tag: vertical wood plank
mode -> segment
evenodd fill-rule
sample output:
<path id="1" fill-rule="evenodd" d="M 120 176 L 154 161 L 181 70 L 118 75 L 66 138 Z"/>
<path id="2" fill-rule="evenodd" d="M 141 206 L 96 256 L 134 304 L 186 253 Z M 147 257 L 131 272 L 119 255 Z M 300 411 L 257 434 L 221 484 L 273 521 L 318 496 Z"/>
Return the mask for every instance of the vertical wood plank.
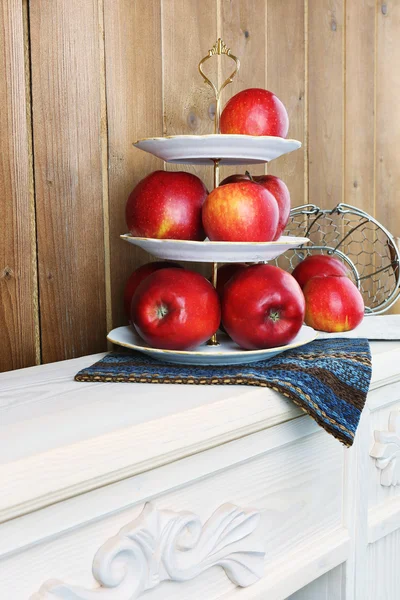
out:
<path id="1" fill-rule="evenodd" d="M 305 186 L 304 155 L 305 151 L 304 144 L 306 140 L 305 121 L 306 85 L 305 76 L 305 42 L 304 19 L 304 0 L 291 0 L 291 2 L 282 2 L 278 0 L 268 0 L 267 55 L 267 88 L 278 96 L 286 106 L 289 116 L 290 123 L 288 137 L 301 141 L 303 145 L 301 149 L 272 162 L 268 167 L 268 172 L 278 176 L 284 180 L 290 190 L 292 206 L 297 206 L 308 202 L 304 195 Z"/>
<path id="2" fill-rule="evenodd" d="M 375 199 L 375 217 L 397 237 L 400 237 L 400 206 L 398 197 L 400 185 L 400 173 L 398 151 L 400 140 L 400 107 L 398 101 L 400 90 L 400 76 L 399 69 L 394 67 L 398 62 L 400 51 L 400 4 L 394 0 L 376 2 L 376 123 L 375 127 L 376 135 L 376 141 L 375 172 L 376 176 Z M 390 311 L 396 313 L 400 312 L 400 301 Z"/>
<path id="3" fill-rule="evenodd" d="M 374 216 L 374 104 L 375 78 L 374 74 L 375 64 L 375 0 L 365 0 L 361 2 L 346 2 L 345 76 L 345 144 L 344 167 L 344 202 L 361 208 Z M 362 231 L 358 230 L 352 233 L 350 245 L 345 245 L 344 249 L 351 259 L 357 265 L 360 276 L 365 276 L 375 270 L 373 255 L 376 246 L 370 241 L 366 240 Z M 363 284 L 364 292 L 373 295 L 374 285 L 372 279 L 364 279 Z"/>
<path id="4" fill-rule="evenodd" d="M 375 0 L 365 0 L 361 2 L 346 2 L 346 78 L 345 143 L 344 198 L 346 203 L 359 207 L 371 214 L 374 214 L 374 78 L 375 56 Z"/>
<path id="5" fill-rule="evenodd" d="M 233 95 L 242 90 L 253 87 L 266 88 L 266 34 L 265 25 L 267 4 L 265 0 L 242 0 L 235 2 L 228 0 L 221 0 L 220 10 L 221 14 L 221 37 L 234 54 L 239 57 L 241 64 L 240 70 L 233 82 L 226 87 L 223 93 L 222 108 Z M 225 60 L 221 64 L 220 85 L 229 74 L 231 67 L 231 60 Z M 240 166 L 238 167 L 224 167 L 221 174 L 223 178 L 235 172 L 243 173 L 247 167 Z M 252 165 L 251 172 L 256 175 L 264 173 L 265 169 L 264 165 Z"/>
<path id="6" fill-rule="evenodd" d="M 1 333 L 0 356 L 0 371 L 34 365 L 39 355 L 38 339 L 35 342 L 35 322 L 37 322 L 37 312 L 35 308 L 35 296 L 37 301 L 35 234 L 33 199 L 33 185 L 29 154 L 29 120 L 27 100 L 30 91 L 26 88 L 24 46 L 23 7 L 21 0 L 3 0 L 0 6 L 0 155 L 0 190 L 2 221 L 0 240 L 0 329 Z"/>
<path id="7" fill-rule="evenodd" d="M 162 11 L 164 113 L 164 135 L 185 134 L 206 134 L 213 133 L 213 109 L 214 103 L 211 88 L 204 83 L 198 71 L 198 64 L 217 40 L 217 0 L 163 0 Z M 213 176 L 212 167 L 173 165 L 167 165 L 168 170 L 183 170 L 192 172 L 203 180 L 208 189 L 212 189 Z M 217 81 L 217 65 L 218 59 L 215 57 L 207 63 L 205 70 L 212 81 Z"/>
<path id="8" fill-rule="evenodd" d="M 164 115 L 164 135 L 185 134 L 193 134 L 200 135 L 213 133 L 214 123 L 213 121 L 215 102 L 211 88 L 205 84 L 198 71 L 198 64 L 217 40 L 218 0 L 163 0 L 162 5 L 163 86 Z M 201 179 L 210 192 L 213 187 L 213 166 L 172 165 L 167 164 L 165 169 L 191 172 Z M 218 58 L 214 57 L 205 65 L 205 71 L 212 82 L 218 82 Z M 198 263 L 185 263 L 186 267 L 197 271 L 206 276 L 211 274 L 211 265 Z"/>
<path id="9" fill-rule="evenodd" d="M 398 196 L 400 185 L 400 173 L 398 151 L 400 140 L 400 106 L 397 100 L 400 93 L 400 71 L 393 66 L 398 63 L 398 58 L 400 54 L 400 4 L 394 0 L 385 2 L 378 1 L 376 5 L 377 17 L 377 29 L 376 108 L 376 217 L 396 236 L 400 236 L 400 207 Z"/>
<path id="10" fill-rule="evenodd" d="M 154 170 L 163 168 L 163 162 L 131 146 L 137 139 L 153 136 L 162 136 L 163 128 L 161 21 L 161 0 L 135 0 L 105 0 L 104 12 L 109 156 L 109 215 L 112 306 L 112 318 L 114 327 L 125 323 L 122 298 L 125 283 L 132 270 L 151 259 L 148 254 L 120 240 L 119 235 L 126 232 L 125 207 L 128 196 L 138 181 Z"/>
<path id="11" fill-rule="evenodd" d="M 344 90 L 343 79 L 343 53 L 344 29 L 343 16 L 344 0 L 308 0 L 309 32 L 308 56 L 309 94 L 309 201 L 321 207 L 332 208 L 342 201 L 343 195 L 343 94 Z"/>
<path id="12" fill-rule="evenodd" d="M 89 0 L 83 3 L 78 0 L 42 2 L 35 0 L 30 3 L 34 152 L 37 218 L 42 351 L 43 361 L 48 362 L 86 354 L 105 349 L 105 274 L 103 220 L 102 180 L 101 75 L 100 37 L 101 26 L 97 0 Z"/>

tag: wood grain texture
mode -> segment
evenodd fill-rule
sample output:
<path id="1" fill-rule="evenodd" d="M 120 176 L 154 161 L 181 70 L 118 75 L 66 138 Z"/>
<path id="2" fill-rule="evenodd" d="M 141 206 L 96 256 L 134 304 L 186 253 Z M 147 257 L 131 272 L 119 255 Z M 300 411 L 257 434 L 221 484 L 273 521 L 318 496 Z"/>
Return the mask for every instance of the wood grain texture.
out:
<path id="1" fill-rule="evenodd" d="M 35 322 L 37 318 L 36 252 L 34 214 L 32 200 L 33 184 L 29 153 L 29 90 L 26 85 L 25 70 L 23 13 L 22 2 L 15 0 L 4 0 L 0 7 L 0 102 L 0 191 L 2 220 L 0 240 L 0 326 L 1 336 L 0 359 L 0 371 L 4 371 L 34 365 L 41 349 L 35 341 Z"/>
<path id="2" fill-rule="evenodd" d="M 377 43 L 376 56 L 377 62 L 376 85 L 376 217 L 396 236 L 400 236 L 400 206 L 398 202 L 398 192 L 400 185 L 400 173 L 397 148 L 400 141 L 400 106 L 395 100 L 400 92 L 400 73 L 398 69 L 393 69 L 393 63 L 399 60 L 400 50 L 400 3 L 393 1 L 383 3 L 376 2 L 377 36 Z"/>
<path id="3" fill-rule="evenodd" d="M 162 7 L 163 86 L 163 135 L 188 134 L 209 134 L 214 132 L 214 122 L 215 100 L 210 86 L 205 84 L 198 70 L 198 64 L 217 40 L 217 10 L 218 0 L 204 0 L 200 2 L 183 0 L 163 0 Z M 213 190 L 213 167 L 165 164 L 166 170 L 185 171 L 193 173 L 203 181 L 209 191 Z M 212 82 L 218 82 L 218 57 L 212 57 L 203 69 Z M 211 273 L 211 266 L 207 264 L 185 263 L 185 267 L 195 270 L 208 277 Z"/>
<path id="4" fill-rule="evenodd" d="M 346 23 L 345 58 L 346 76 L 345 80 L 346 90 L 345 122 L 344 199 L 346 203 L 359 207 L 374 215 L 374 78 L 375 56 L 375 0 L 366 0 L 362 2 L 346 2 Z"/>
<path id="5" fill-rule="evenodd" d="M 142 508 L 143 492 L 148 493 L 148 484 L 156 486 L 163 481 L 165 485 L 164 493 L 154 493 L 156 506 L 162 509 L 183 510 L 197 512 L 203 521 L 213 509 L 227 501 L 255 508 L 263 514 L 260 526 L 266 550 L 266 574 L 261 584 L 263 594 L 239 589 L 238 597 L 251 598 L 284 598 L 283 590 L 296 590 L 300 575 L 296 571 L 300 557 L 306 563 L 299 580 L 308 582 L 311 568 L 311 579 L 320 575 L 329 567 L 332 557 L 316 558 L 315 553 L 322 553 L 322 542 L 328 545 L 329 553 L 334 552 L 336 531 L 340 530 L 342 449 L 334 439 L 318 432 L 289 443 L 282 443 L 272 451 L 261 452 L 259 456 L 244 461 L 240 455 L 236 455 L 234 464 L 211 473 L 204 462 L 203 452 L 151 472 L 141 473 L 135 478 L 122 482 L 131 486 L 122 493 L 116 493 L 114 486 L 105 486 L 94 491 L 91 500 L 80 497 L 64 503 L 58 503 L 48 509 L 54 518 L 54 510 L 59 515 L 52 523 L 64 526 L 64 521 L 82 517 L 82 511 L 90 510 L 90 500 L 96 513 L 98 504 L 108 504 L 108 511 L 99 518 L 93 518 L 93 514 L 82 522 L 46 539 L 39 539 L 23 551 L 3 558 L 0 579 L 0 592 L 9 588 L 14 581 L 15 599 L 22 599 L 38 588 L 48 578 L 62 579 L 93 588 L 95 584 L 91 574 L 91 562 L 100 545 L 136 516 Z M 237 591 L 220 569 L 215 571 L 215 578 L 199 577 L 193 585 L 182 582 L 148 592 L 148 597 L 159 600 L 169 598 L 220 599 Z M 220 452 L 229 453 L 229 443 L 206 452 L 208 467 L 213 469 L 213 456 L 218 462 Z M 236 442 L 251 448 L 253 440 L 251 435 Z M 279 437 L 278 427 L 267 430 L 262 435 Z M 282 427 L 294 431 L 295 423 L 288 423 Z M 18 567 L 25 577 L 15 578 Z M 80 512 L 75 501 L 81 501 Z M 195 480 L 190 480 L 193 473 Z"/>
<path id="6" fill-rule="evenodd" d="M 266 88 L 266 32 L 265 27 L 267 7 L 267 3 L 256 0 L 243 0 L 239 2 L 233 2 L 229 0 L 222 0 L 220 4 L 220 16 L 219 20 L 221 30 L 219 34 L 233 53 L 240 58 L 241 68 L 234 81 L 225 88 L 222 99 L 222 109 L 231 97 L 242 90 L 253 87 Z M 222 60 L 219 76 L 220 84 L 228 77 L 231 66 L 231 61 Z M 241 174 L 247 169 L 246 165 L 236 167 L 225 167 L 221 169 L 221 178 L 236 172 Z M 263 174 L 265 170 L 265 165 L 252 165 L 250 170 L 253 175 Z"/>
<path id="7" fill-rule="evenodd" d="M 39 267 L 41 327 L 43 362 L 50 362 L 105 349 L 105 281 L 102 182 L 102 157 L 101 90 L 100 23 L 97 0 L 92 0 L 82 3 L 76 0 L 66 3 L 61 0 L 46 3 L 32 2 L 30 7 L 34 144 Z"/>
<path id="8" fill-rule="evenodd" d="M 301 149 L 282 157 L 268 165 L 268 172 L 282 178 L 289 188 L 292 206 L 297 206 L 308 202 L 304 195 L 305 183 L 304 154 L 306 150 L 304 146 L 307 134 L 305 130 L 305 109 L 306 99 L 304 8 L 304 0 L 293 0 L 289 2 L 282 2 L 278 0 L 268 0 L 267 26 L 267 38 L 268 42 L 267 55 L 267 89 L 275 93 L 285 105 L 289 115 L 290 123 L 288 137 L 301 141 L 303 145 Z"/>
<path id="9" fill-rule="evenodd" d="M 162 89 L 161 8 L 161 0 L 137 0 L 133 3 L 129 0 L 105 0 L 104 11 L 108 129 L 109 149 L 109 205 L 111 282 L 112 294 L 112 315 L 113 327 L 126 323 L 122 299 L 124 286 L 132 270 L 152 259 L 147 253 L 120 240 L 119 235 L 126 232 L 125 207 L 128 196 L 136 184 L 152 171 L 163 168 L 164 162 L 131 146 L 139 138 L 163 135 Z"/>
<path id="10" fill-rule="evenodd" d="M 344 566 L 339 566 L 313 582 L 298 592 L 290 596 L 287 600 L 345 600 L 345 596 L 343 588 L 344 576 Z"/>
<path id="11" fill-rule="evenodd" d="M 400 108 L 396 99 L 400 92 L 400 74 L 398 69 L 392 69 L 393 64 L 399 60 L 400 52 L 400 6 L 398 2 L 394 1 L 383 2 L 379 1 L 376 5 L 376 120 L 375 129 L 376 133 L 375 208 L 375 217 L 396 237 L 400 235 L 400 207 L 398 199 L 398 192 L 400 184 L 400 173 L 397 149 L 400 142 Z M 395 313 L 400 312 L 400 304 L 398 301 L 389 312 Z"/>
<path id="12" fill-rule="evenodd" d="M 217 0 L 203 0 L 199 2 L 183 0 L 163 0 L 162 16 L 163 79 L 164 125 L 164 135 L 185 134 L 206 134 L 213 133 L 213 113 L 215 101 L 210 86 L 205 84 L 198 71 L 198 62 L 206 55 L 217 39 Z M 193 173 L 202 179 L 209 190 L 213 187 L 212 167 L 173 165 L 167 165 L 167 170 L 185 170 Z M 212 81 L 217 81 L 217 58 L 213 57 L 207 63 L 204 70 Z"/>
<path id="13" fill-rule="evenodd" d="M 214 95 L 198 74 L 197 64 L 220 35 L 241 61 L 240 75 L 224 92 L 222 104 L 241 89 L 258 86 L 273 90 L 287 106 L 290 119 L 289 136 L 302 140 L 303 148 L 268 165 L 268 171 L 281 177 L 289 185 L 293 207 L 308 201 L 330 208 L 344 200 L 373 214 L 396 236 L 400 236 L 400 210 L 397 198 L 400 176 L 396 151 L 400 134 L 400 109 L 396 100 L 400 90 L 400 76 L 395 66 L 400 58 L 400 7 L 398 2 L 378 0 L 290 0 L 204 0 L 89 0 L 84 3 L 4 0 L 0 10 L 1 91 L 0 189 L 4 203 L 4 234 L 0 240 L 0 325 L 5 334 L 0 354 L 0 371 L 38 363 L 42 344 L 44 362 L 76 356 L 105 348 L 105 329 L 125 323 L 121 299 L 126 280 L 132 270 L 152 257 L 118 239 L 126 229 L 124 209 L 129 192 L 140 179 L 157 168 L 188 170 L 202 178 L 211 190 L 213 183 L 212 168 L 167 165 L 130 145 L 139 137 L 185 133 L 205 134 L 213 131 Z M 211 59 L 205 68 L 212 78 L 221 82 L 230 61 Z M 32 68 L 33 155 L 30 151 L 30 63 Z M 244 167 L 222 169 L 221 176 L 243 171 Z M 188 265 L 208 274 L 211 268 Z M 40 307 L 38 301 L 37 264 L 39 269 Z M 251 169 L 256 173 L 264 172 L 263 165 Z M 36 257 L 36 229 L 39 249 Z M 391 311 L 400 310 L 400 302 Z"/>
<path id="14" fill-rule="evenodd" d="M 397 531 L 385 537 L 374 544 L 370 545 L 368 549 L 368 559 L 366 569 L 368 580 L 366 600 L 398 600 L 400 589 L 400 570 L 398 567 L 399 559 L 400 537 L 400 530 Z"/>
<path id="15" fill-rule="evenodd" d="M 309 39 L 308 52 L 309 124 L 309 201 L 321 207 L 332 208 L 342 201 L 343 193 L 343 99 L 344 92 L 343 79 L 343 49 L 344 33 L 343 12 L 344 0 L 308 0 L 308 35 Z"/>
<path id="16" fill-rule="evenodd" d="M 375 203 L 374 192 L 374 139 L 375 133 L 374 129 L 375 43 L 375 0 L 367 0 L 363 2 L 346 2 L 345 68 L 345 85 L 346 95 L 345 99 L 344 180 L 344 201 L 348 204 L 361 208 L 373 216 Z M 371 271 L 370 265 L 375 261 L 371 256 L 377 248 L 371 241 L 366 240 L 362 230 L 353 231 L 351 246 L 344 245 L 344 251 L 359 264 L 360 277 Z M 373 280 L 369 279 L 363 282 L 364 291 L 372 295 L 375 293 Z M 364 254 L 356 256 L 363 249 Z"/>

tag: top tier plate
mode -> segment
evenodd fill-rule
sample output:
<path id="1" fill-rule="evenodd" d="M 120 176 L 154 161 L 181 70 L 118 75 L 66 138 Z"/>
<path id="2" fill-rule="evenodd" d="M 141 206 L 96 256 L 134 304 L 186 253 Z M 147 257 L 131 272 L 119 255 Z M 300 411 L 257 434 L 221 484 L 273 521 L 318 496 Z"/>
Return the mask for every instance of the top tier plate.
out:
<path id="1" fill-rule="evenodd" d="M 182 135 L 148 138 L 137 141 L 133 146 L 148 152 L 169 163 L 184 164 L 194 164 L 211 165 L 213 160 L 220 159 L 220 165 L 240 165 L 265 163 L 300 148 L 302 143 L 295 140 L 269 136 L 257 136 L 237 135 L 212 134 L 203 136 L 189 135 Z"/>

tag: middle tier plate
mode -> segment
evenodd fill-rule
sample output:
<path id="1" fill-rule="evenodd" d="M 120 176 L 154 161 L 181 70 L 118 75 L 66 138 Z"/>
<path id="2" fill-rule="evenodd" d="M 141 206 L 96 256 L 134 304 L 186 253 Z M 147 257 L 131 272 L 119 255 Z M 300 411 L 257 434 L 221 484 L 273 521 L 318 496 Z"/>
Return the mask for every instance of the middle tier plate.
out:
<path id="1" fill-rule="evenodd" d="M 265 262 L 273 260 L 290 249 L 296 248 L 308 242 L 308 238 L 300 237 L 281 236 L 277 241 L 267 242 L 228 242 L 196 241 L 161 239 L 134 237 L 129 234 L 119 236 L 124 240 L 139 247 L 160 259 L 183 261 L 211 263 L 248 262 L 252 263 Z"/>
<path id="2" fill-rule="evenodd" d="M 301 147 L 301 142 L 294 140 L 271 136 L 262 136 L 210 134 L 211 135 L 181 135 L 149 138 L 138 140 L 133 146 L 148 152 L 169 163 L 186 164 L 201 164 L 210 165 L 213 161 L 218 159 L 221 165 L 242 165 L 268 162 Z"/>

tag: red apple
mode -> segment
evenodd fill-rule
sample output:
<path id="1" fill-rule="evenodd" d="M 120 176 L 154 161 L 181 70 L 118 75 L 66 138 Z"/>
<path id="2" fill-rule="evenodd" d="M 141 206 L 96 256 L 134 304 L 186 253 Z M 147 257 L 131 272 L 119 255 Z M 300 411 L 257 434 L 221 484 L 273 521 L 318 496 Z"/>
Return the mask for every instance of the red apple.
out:
<path id="1" fill-rule="evenodd" d="M 155 171 L 140 181 L 129 196 L 126 207 L 126 220 L 129 230 L 133 236 L 163 239 L 201 240 L 205 238 L 201 217 L 201 209 L 208 192 L 202 181 L 193 174 L 182 172 Z"/>
<path id="2" fill-rule="evenodd" d="M 348 277 L 338 276 L 315 276 L 307 282 L 303 290 L 306 302 L 306 309 L 305 320 L 306 324 L 318 330 L 328 332 L 343 332 L 351 330 L 361 323 L 364 315 L 364 302 L 361 294 L 357 287 Z"/>
<path id="3" fill-rule="evenodd" d="M 223 109 L 220 120 L 220 130 L 222 134 L 239 134 L 257 136 L 277 136 L 286 138 L 289 126 L 289 118 L 285 107 L 276 95 L 267 90 L 259 88 L 249 88 L 238 93 L 229 100 Z"/>
<path id="4" fill-rule="evenodd" d="M 220 322 L 220 305 L 218 294 L 209 281 L 199 274 L 192 271 L 172 268 L 159 270 L 150 275 L 138 286 L 132 300 L 131 311 L 131 320 L 138 332 L 145 341 L 153 347 L 166 349 L 185 350 L 193 348 L 208 340 L 218 329 Z"/>
<path id="5" fill-rule="evenodd" d="M 274 239 L 275 241 L 281 236 L 285 229 L 289 220 L 291 204 L 289 191 L 285 183 L 279 178 L 273 175 L 252 176 L 247 171 L 246 174 L 234 174 L 224 179 L 220 184 L 221 185 L 249 180 L 260 184 L 274 196 L 278 204 L 279 213 L 279 217 L 277 229 Z"/>
<path id="6" fill-rule="evenodd" d="M 341 260 L 333 256 L 315 254 L 307 257 L 295 267 L 292 273 L 293 276 L 297 281 L 302 289 L 310 279 L 316 276 L 350 276 L 350 271 Z"/>
<path id="7" fill-rule="evenodd" d="M 234 275 L 247 267 L 247 265 L 240 263 L 227 263 L 220 266 L 217 271 L 217 285 L 216 289 L 218 294 L 221 300 L 225 285 Z"/>
<path id="8" fill-rule="evenodd" d="M 178 263 L 163 261 L 158 261 L 145 264 L 133 271 L 126 283 L 124 291 L 124 308 L 126 316 L 130 319 L 131 302 L 134 293 L 139 284 L 148 276 L 155 271 L 166 268 L 183 268 Z"/>
<path id="9" fill-rule="evenodd" d="M 279 217 L 278 205 L 273 195 L 260 185 L 252 182 L 240 182 L 217 187 L 208 196 L 203 206 L 202 216 L 204 228 L 209 239 L 213 241 L 250 242 L 264 242 L 273 240 L 276 233 Z"/>
<path id="10" fill-rule="evenodd" d="M 290 343 L 298 333 L 304 320 L 305 306 L 304 296 L 297 282 L 290 274 L 279 268 L 271 265 L 254 265 L 247 268 L 234 275 L 225 286 L 222 301 L 222 323 L 230 337 L 240 346 L 246 349 L 257 349 L 277 347 Z"/>

